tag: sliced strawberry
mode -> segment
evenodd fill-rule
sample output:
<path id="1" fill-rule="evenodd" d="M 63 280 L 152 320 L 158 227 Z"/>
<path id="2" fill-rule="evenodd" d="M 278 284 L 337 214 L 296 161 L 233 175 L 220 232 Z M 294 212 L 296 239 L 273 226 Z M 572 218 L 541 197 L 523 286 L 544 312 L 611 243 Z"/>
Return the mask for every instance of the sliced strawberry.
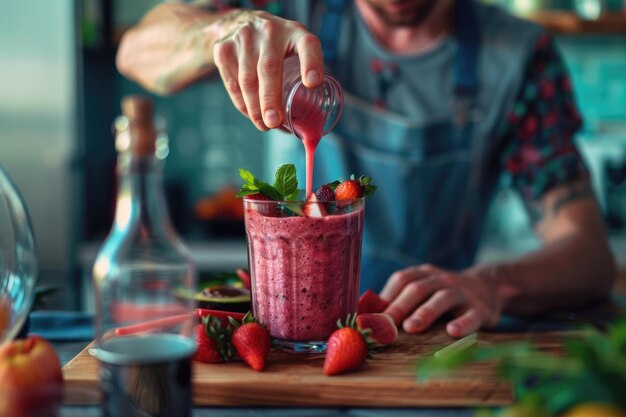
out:
<path id="1" fill-rule="evenodd" d="M 266 328 L 262 325 L 254 320 L 249 313 L 243 318 L 241 323 L 231 320 L 235 329 L 232 335 L 232 343 L 240 358 L 252 368 L 257 371 L 264 371 L 271 344 L 271 338 Z"/>
<path id="2" fill-rule="evenodd" d="M 335 190 L 335 196 L 337 200 L 348 200 L 355 199 L 359 198 L 363 196 L 363 188 L 358 180 L 354 179 L 350 179 L 344 181 L 339 184 Z"/>
<path id="3" fill-rule="evenodd" d="M 375 342 L 380 345 L 387 345 L 393 343 L 397 337 L 398 331 L 393 319 L 389 315 L 381 313 L 364 313 L 357 316 L 356 321 L 357 327 L 362 331 L 370 330 L 368 336 Z"/>
<path id="4" fill-rule="evenodd" d="M 233 349 L 230 343 L 230 332 L 223 328 L 218 318 L 208 316 L 203 319 L 201 324 L 197 324 L 194 329 L 194 333 L 197 345 L 197 349 L 193 358 L 196 361 L 206 363 L 219 363 L 231 360 L 233 353 Z"/>
<path id="5" fill-rule="evenodd" d="M 319 202 L 314 192 L 307 198 L 307 202 L 304 204 L 302 209 L 305 216 L 310 217 L 315 217 L 319 218 L 323 217 L 328 214 L 324 203 Z"/>
<path id="6" fill-rule="evenodd" d="M 327 349 L 323 368 L 326 375 L 336 375 L 355 370 L 363 365 L 368 355 L 368 343 L 363 333 L 355 328 L 355 323 L 354 316 L 349 316 L 344 327 L 339 320 L 338 325 L 339 329 L 332 333 L 327 342 Z"/>
<path id="7" fill-rule="evenodd" d="M 369 313 L 382 313 L 386 309 L 389 304 L 389 302 L 383 299 L 377 294 L 373 290 L 368 290 L 360 296 L 358 303 L 357 312 L 358 314 Z"/>
<path id="8" fill-rule="evenodd" d="M 327 202 L 334 201 L 335 199 L 335 194 L 332 188 L 328 185 L 322 185 L 316 192 L 315 194 L 319 202 Z"/>

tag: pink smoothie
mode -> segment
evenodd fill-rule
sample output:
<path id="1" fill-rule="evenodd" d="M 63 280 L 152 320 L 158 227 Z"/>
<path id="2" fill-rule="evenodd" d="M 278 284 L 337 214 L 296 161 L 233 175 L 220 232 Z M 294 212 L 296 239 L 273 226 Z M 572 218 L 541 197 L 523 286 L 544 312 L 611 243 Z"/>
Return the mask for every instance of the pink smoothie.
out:
<path id="1" fill-rule="evenodd" d="M 255 317 L 266 325 L 271 335 L 278 339 L 292 341 L 325 341 L 334 330 L 338 319 L 344 321 L 347 315 L 356 311 L 359 287 L 360 265 L 364 210 L 361 204 L 355 211 L 346 214 L 328 215 L 320 218 L 300 216 L 286 217 L 267 217 L 246 206 L 245 217 L 252 282 L 252 303 Z"/>

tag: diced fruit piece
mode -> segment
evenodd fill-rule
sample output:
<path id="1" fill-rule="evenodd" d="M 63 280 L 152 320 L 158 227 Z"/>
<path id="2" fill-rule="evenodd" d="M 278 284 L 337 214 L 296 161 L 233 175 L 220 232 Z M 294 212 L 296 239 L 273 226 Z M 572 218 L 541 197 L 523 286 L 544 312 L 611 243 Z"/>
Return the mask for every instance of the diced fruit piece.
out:
<path id="1" fill-rule="evenodd" d="M 358 180 L 354 179 L 346 180 L 339 184 L 335 190 L 335 198 L 338 200 L 348 200 L 355 199 L 359 198 L 363 196 L 363 188 Z"/>
<path id="2" fill-rule="evenodd" d="M 303 212 L 305 216 L 310 217 L 322 217 L 328 214 L 327 213 L 324 203 L 320 203 L 316 196 L 314 192 L 307 198 L 307 202 L 303 206 Z"/>
<path id="3" fill-rule="evenodd" d="M 367 290 L 360 298 L 358 302 L 357 312 L 358 314 L 369 313 L 382 313 L 387 307 L 390 303 L 388 301 L 384 300 L 377 294 L 371 290 Z"/>
<path id="4" fill-rule="evenodd" d="M 271 339 L 269 333 L 265 327 L 254 320 L 250 314 L 245 315 L 241 323 L 231 320 L 231 323 L 235 326 L 235 330 L 232 335 L 232 343 L 240 358 L 252 368 L 257 371 L 264 371 L 271 344 Z"/>
<path id="5" fill-rule="evenodd" d="M 327 349 L 323 368 L 326 375 L 336 375 L 355 370 L 364 364 L 368 354 L 368 345 L 365 337 L 360 331 L 355 328 L 355 320 L 349 316 L 346 322 L 346 328 L 338 320 L 338 325 L 339 329 L 333 332 L 327 342 Z"/>
<path id="6" fill-rule="evenodd" d="M 332 188 L 328 185 L 322 185 L 316 192 L 315 194 L 319 202 L 327 202 L 334 201 L 335 199 L 335 194 Z"/>
<path id="7" fill-rule="evenodd" d="M 196 361 L 206 363 L 220 363 L 231 359 L 233 351 L 230 341 L 230 335 L 229 330 L 223 327 L 218 317 L 208 316 L 202 319 L 202 323 L 197 325 L 194 330 L 196 341 L 198 347 L 193 359 Z"/>
<path id="8" fill-rule="evenodd" d="M 365 313 L 357 315 L 356 323 L 358 328 L 362 331 L 369 329 L 371 331 L 368 336 L 375 342 L 381 345 L 385 345 L 393 343 L 397 337 L 398 331 L 393 319 L 389 315 L 381 313 Z"/>

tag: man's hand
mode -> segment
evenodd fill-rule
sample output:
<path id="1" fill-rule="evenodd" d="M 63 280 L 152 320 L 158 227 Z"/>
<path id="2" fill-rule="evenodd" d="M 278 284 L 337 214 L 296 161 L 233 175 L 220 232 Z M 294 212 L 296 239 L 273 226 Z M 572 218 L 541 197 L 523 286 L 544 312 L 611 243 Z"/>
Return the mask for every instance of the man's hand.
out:
<path id="1" fill-rule="evenodd" d="M 190 4 L 163 2 L 151 10 L 138 25 L 127 31 L 121 41 L 116 60 L 118 70 L 126 77 L 139 83 L 147 90 L 164 95 L 178 91 L 218 70 L 232 101 L 237 109 L 252 121 L 258 129 L 265 130 L 281 126 L 284 118 L 282 106 L 282 84 L 284 57 L 295 54 L 299 57 L 302 81 L 306 87 L 313 88 L 321 84 L 324 70 L 322 50 L 319 39 L 298 22 L 287 20 L 262 11 L 242 10 L 232 10 L 225 12 L 208 11 Z"/>
<path id="2" fill-rule="evenodd" d="M 217 67 L 232 101 L 237 109 L 252 121 L 258 129 L 265 130 L 281 126 L 284 116 L 281 103 L 282 97 L 283 64 L 285 56 L 295 53 L 299 56 L 301 67 L 301 75 L 304 85 L 309 88 L 320 86 L 323 74 L 323 57 L 319 38 L 307 31 L 301 23 L 283 19 L 265 12 L 257 11 L 237 10 L 224 17 L 221 23 L 225 30 L 223 36 L 214 43 L 213 50 L 214 62 Z"/>
<path id="3" fill-rule="evenodd" d="M 485 271 L 473 273 L 469 271 L 461 273 L 455 273 L 430 265 L 425 265 L 410 267 L 392 274 L 380 294 L 382 298 L 392 302 L 384 312 L 391 316 L 397 325 L 401 325 L 406 332 L 413 333 L 424 331 L 446 313 L 451 313 L 454 317 L 445 327 L 451 337 L 462 337 L 482 327 L 491 327 L 497 324 L 501 310 L 497 292 L 496 274 L 490 274 Z"/>

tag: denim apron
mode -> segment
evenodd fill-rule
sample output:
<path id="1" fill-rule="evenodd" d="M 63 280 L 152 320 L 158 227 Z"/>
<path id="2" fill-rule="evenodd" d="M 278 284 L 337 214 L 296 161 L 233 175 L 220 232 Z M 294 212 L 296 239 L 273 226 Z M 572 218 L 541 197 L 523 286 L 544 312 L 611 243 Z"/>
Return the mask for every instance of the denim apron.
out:
<path id="1" fill-rule="evenodd" d="M 453 71 L 453 91 L 442 93 L 450 95 L 451 118 L 424 124 L 380 109 L 371 104 L 347 95 L 343 115 L 337 127 L 320 142 L 315 159 L 315 183 L 319 184 L 335 178 L 344 178 L 352 173 L 369 175 L 378 186 L 376 194 L 366 202 L 365 225 L 361 279 L 361 288 L 380 290 L 393 271 L 427 262 L 456 271 L 472 264 L 477 249 L 483 215 L 477 213 L 484 209 L 484 201 L 480 201 L 480 170 L 481 145 L 475 134 L 478 111 L 475 98 L 478 90 L 477 62 L 480 49 L 480 35 L 477 18 L 472 0 L 456 0 L 454 31 L 457 45 Z M 343 0 L 327 0 L 319 32 L 327 67 L 332 70 L 340 48 L 339 41 L 344 11 L 347 2 Z"/>

